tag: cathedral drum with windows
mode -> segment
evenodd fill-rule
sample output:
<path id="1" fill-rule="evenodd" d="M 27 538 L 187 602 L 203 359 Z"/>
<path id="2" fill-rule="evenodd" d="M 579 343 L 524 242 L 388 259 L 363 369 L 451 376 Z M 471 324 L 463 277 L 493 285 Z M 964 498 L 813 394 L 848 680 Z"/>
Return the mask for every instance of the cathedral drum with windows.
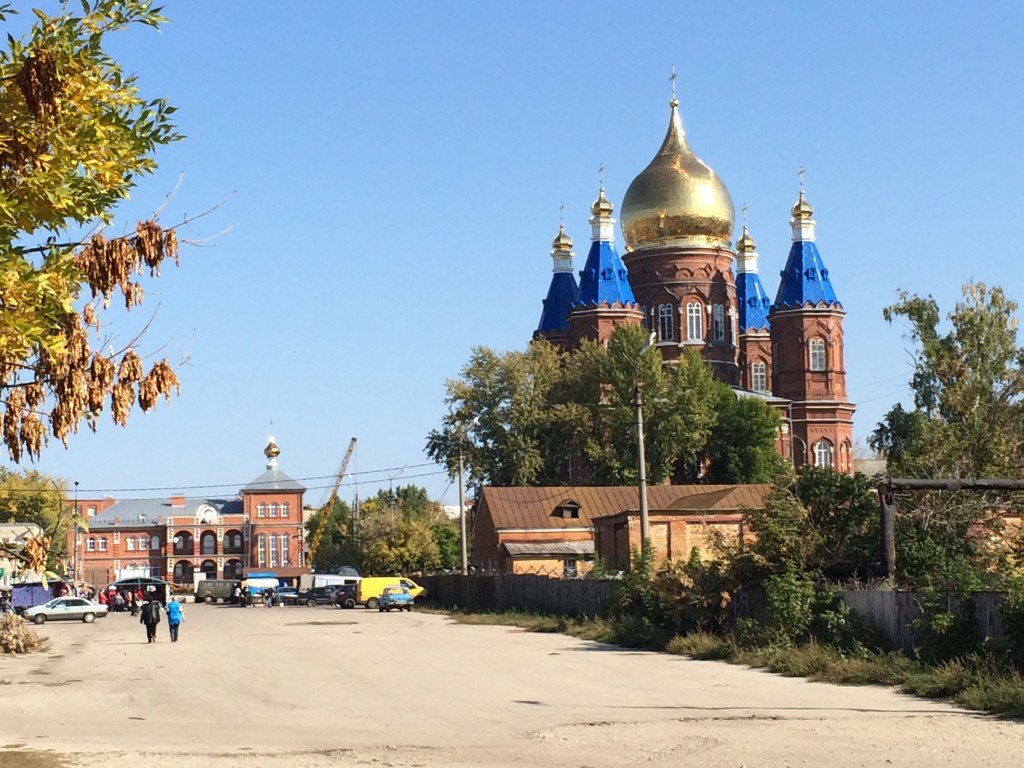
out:
<path id="1" fill-rule="evenodd" d="M 592 209 L 592 243 L 578 285 L 572 271 L 572 242 L 562 225 L 553 244 L 554 273 L 535 335 L 570 351 L 584 338 L 604 343 L 618 324 L 640 324 L 652 330 L 666 365 L 675 362 L 686 347 L 698 349 L 719 380 L 767 399 L 781 413 L 782 429 L 778 450 L 798 467 L 807 463 L 852 472 L 852 436 L 854 405 L 847 401 L 843 357 L 843 311 L 815 243 L 813 212 L 805 197 L 801 180 L 798 199 L 791 211 L 792 244 L 774 302 L 769 300 L 759 277 L 757 248 L 745 225 L 733 251 L 734 208 L 728 190 L 717 174 L 694 154 L 687 141 L 676 99 L 671 99 L 668 131 L 654 159 L 631 183 L 624 198 L 621 218 L 627 253 L 620 261 L 614 246 L 612 207 L 602 187 Z"/>

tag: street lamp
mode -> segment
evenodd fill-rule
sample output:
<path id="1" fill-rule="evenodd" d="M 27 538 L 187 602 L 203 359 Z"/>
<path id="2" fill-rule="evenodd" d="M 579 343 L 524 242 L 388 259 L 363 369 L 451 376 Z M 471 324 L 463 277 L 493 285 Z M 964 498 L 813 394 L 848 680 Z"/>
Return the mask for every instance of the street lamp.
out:
<path id="1" fill-rule="evenodd" d="M 645 351 L 655 343 L 656 334 L 652 331 L 647 337 L 641 349 L 634 368 L 634 402 L 636 421 L 638 468 L 638 481 L 639 509 L 642 549 L 648 547 L 649 537 L 649 523 L 647 489 L 644 433 L 643 431 L 642 398 L 639 374 L 639 360 Z"/>
<path id="2" fill-rule="evenodd" d="M 81 574 L 79 573 L 80 567 L 78 556 L 78 521 L 79 511 L 78 496 L 79 480 L 74 481 L 74 503 L 72 519 L 73 526 L 72 556 L 73 578 L 73 583 L 82 580 Z"/>

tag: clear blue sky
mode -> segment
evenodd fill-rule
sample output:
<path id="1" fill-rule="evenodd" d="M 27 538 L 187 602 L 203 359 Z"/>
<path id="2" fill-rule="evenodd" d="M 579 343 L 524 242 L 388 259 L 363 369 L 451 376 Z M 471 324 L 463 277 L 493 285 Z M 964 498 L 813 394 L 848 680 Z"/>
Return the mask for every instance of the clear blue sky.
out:
<path id="1" fill-rule="evenodd" d="M 655 155 L 668 122 L 669 67 L 677 66 L 681 110 L 692 148 L 723 178 L 758 244 L 762 279 L 773 297 L 790 242 L 789 217 L 802 164 L 822 255 L 846 311 L 846 370 L 861 443 L 892 404 L 907 399 L 910 360 L 904 328 L 886 326 L 880 313 L 901 288 L 935 296 L 947 312 L 967 279 L 1001 284 L 1014 300 L 1024 297 L 1017 219 L 1022 207 L 1021 3 L 520 2 L 516 3 L 168 2 L 169 24 L 158 33 L 142 28 L 115 37 L 109 50 L 139 77 L 144 95 L 170 99 L 187 140 L 159 152 L 160 172 L 138 187 L 118 224 L 148 215 L 182 179 L 160 220 L 166 225 L 216 205 L 221 207 L 194 226 L 197 240 L 231 230 L 203 246 L 183 248 L 181 267 L 148 284 L 147 303 L 127 317 L 113 316 L 111 331 L 124 340 L 152 317 L 143 348 L 189 361 L 179 370 L 183 394 L 121 430 L 104 418 L 98 433 L 73 436 L 69 451 L 53 443 L 35 467 L 79 484 L 81 495 L 163 496 L 173 493 L 232 493 L 263 471 L 262 449 L 272 428 L 281 447 L 280 468 L 310 487 L 306 503 L 321 504 L 351 436 L 360 438 L 353 465 L 362 497 L 389 483 L 419 482 L 448 504 L 457 498 L 443 471 L 424 464 L 424 437 L 442 418 L 445 378 L 456 376 L 475 344 L 505 350 L 524 347 L 536 325 L 551 271 L 550 244 L 558 228 L 560 202 L 582 268 L 600 166 L 616 210 L 630 181 Z"/>

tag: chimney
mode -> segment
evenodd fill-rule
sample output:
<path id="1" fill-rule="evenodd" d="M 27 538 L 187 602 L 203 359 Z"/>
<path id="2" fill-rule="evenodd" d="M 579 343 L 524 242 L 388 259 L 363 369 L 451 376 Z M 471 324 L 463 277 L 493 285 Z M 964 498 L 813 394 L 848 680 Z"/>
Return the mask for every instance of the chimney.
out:
<path id="1" fill-rule="evenodd" d="M 173 508 L 184 508 L 185 504 L 185 495 L 172 495 L 170 499 L 170 506 Z"/>

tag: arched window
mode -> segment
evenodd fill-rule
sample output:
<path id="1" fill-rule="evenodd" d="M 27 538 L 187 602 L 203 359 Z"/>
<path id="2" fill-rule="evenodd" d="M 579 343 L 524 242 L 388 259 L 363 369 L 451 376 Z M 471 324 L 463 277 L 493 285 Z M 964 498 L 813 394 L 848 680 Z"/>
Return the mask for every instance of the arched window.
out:
<path id="1" fill-rule="evenodd" d="M 277 503 L 270 503 L 269 508 L 269 518 L 276 518 L 278 515 L 278 507 Z"/>
<path id="2" fill-rule="evenodd" d="M 820 339 L 813 339 L 809 341 L 810 364 L 810 371 L 826 371 L 826 349 L 824 340 Z"/>
<path id="3" fill-rule="evenodd" d="M 277 535 L 273 534 L 269 534 L 269 567 L 275 567 L 278 565 Z"/>
<path id="4" fill-rule="evenodd" d="M 125 538 L 126 546 L 127 551 L 135 551 L 135 543 L 136 543 L 134 538 L 130 536 Z"/>
<path id="5" fill-rule="evenodd" d="M 657 309 L 657 318 L 658 340 L 662 342 L 673 341 L 675 337 L 674 332 L 674 317 L 675 311 L 673 305 L 669 304 L 660 304 Z"/>
<path id="6" fill-rule="evenodd" d="M 191 562 L 185 561 L 178 561 L 175 565 L 173 571 L 173 576 L 175 583 L 191 583 L 193 579 L 194 568 Z"/>
<path id="7" fill-rule="evenodd" d="M 145 551 L 149 549 L 149 537 L 146 535 L 141 535 L 138 539 L 138 549 L 141 551 Z"/>
<path id="8" fill-rule="evenodd" d="M 258 546 L 257 561 L 259 566 L 263 566 L 266 565 L 266 536 L 263 534 L 258 534 L 257 539 Z"/>
<path id="9" fill-rule="evenodd" d="M 725 342 L 725 319 L 724 306 L 720 304 L 714 304 L 712 313 L 713 339 L 716 342 Z"/>
<path id="10" fill-rule="evenodd" d="M 201 554 L 206 555 L 216 554 L 216 538 L 214 533 L 210 531 L 205 531 L 201 537 Z"/>
<path id="11" fill-rule="evenodd" d="M 833 468 L 833 452 L 831 443 L 824 439 L 817 442 L 814 446 L 814 464 L 816 467 L 829 468 Z"/>
<path id="12" fill-rule="evenodd" d="M 96 540 L 92 537 L 88 537 L 86 544 L 86 549 L 91 552 L 96 550 Z"/>
<path id="13" fill-rule="evenodd" d="M 693 341 L 703 340 L 703 309 L 701 304 L 697 303 L 689 303 L 686 305 L 687 323 L 687 339 Z"/>
<path id="14" fill-rule="evenodd" d="M 290 511 L 290 507 L 289 503 L 285 502 L 281 504 L 281 518 L 288 518 Z"/>
<path id="15" fill-rule="evenodd" d="M 159 535 L 154 534 L 150 540 L 150 548 L 153 550 L 158 550 L 160 547 L 160 539 Z"/>
<path id="16" fill-rule="evenodd" d="M 187 531 L 179 531 L 174 538 L 174 554 L 181 555 L 190 555 L 194 554 L 194 539 L 191 533 Z"/>
<path id="17" fill-rule="evenodd" d="M 224 568 L 224 578 L 229 579 L 240 579 L 242 576 L 242 561 L 235 559 L 225 561 Z"/>
<path id="18" fill-rule="evenodd" d="M 107 539 L 103 537 L 98 539 L 99 547 L 99 551 L 103 552 L 107 551 Z"/>
<path id="19" fill-rule="evenodd" d="M 257 516 L 261 518 L 266 517 L 266 506 L 263 502 L 257 505 Z"/>
<path id="20" fill-rule="evenodd" d="M 290 566 L 289 539 L 289 535 L 282 534 L 280 538 L 281 558 L 280 558 L 282 566 Z"/>
<path id="21" fill-rule="evenodd" d="M 767 392 L 766 364 L 763 362 L 756 362 L 751 365 L 751 387 L 753 391 L 760 392 Z"/>

